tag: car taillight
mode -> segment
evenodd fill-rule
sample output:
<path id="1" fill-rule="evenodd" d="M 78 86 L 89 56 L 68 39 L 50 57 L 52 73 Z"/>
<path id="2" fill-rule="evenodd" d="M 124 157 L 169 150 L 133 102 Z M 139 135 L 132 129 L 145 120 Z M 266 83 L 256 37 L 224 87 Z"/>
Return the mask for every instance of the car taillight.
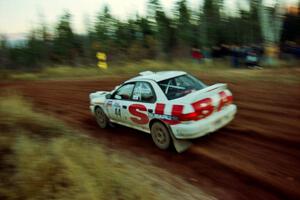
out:
<path id="1" fill-rule="evenodd" d="M 231 95 L 229 96 L 227 96 L 228 102 L 227 103 L 228 105 L 232 103 L 233 101 L 233 96 Z"/>
<path id="2" fill-rule="evenodd" d="M 179 122 L 180 121 L 188 121 L 197 120 L 199 119 L 199 115 L 195 112 L 191 112 L 193 113 L 183 114 L 178 117 Z"/>
<path id="3" fill-rule="evenodd" d="M 172 115 L 178 119 L 178 121 L 187 121 L 198 120 L 204 118 L 208 116 L 213 112 L 214 108 L 212 104 L 212 99 L 210 98 L 207 98 L 203 99 L 193 103 L 192 106 L 194 110 L 194 112 L 189 113 L 185 114 L 181 113 L 183 112 L 183 106 L 181 105 L 175 105 L 173 106 Z"/>
<path id="4" fill-rule="evenodd" d="M 200 100 L 192 104 L 193 107 L 198 116 L 198 119 L 200 119 L 204 118 L 208 116 L 214 111 L 214 107 L 212 103 L 212 99 L 210 98 L 207 98 Z"/>
<path id="5" fill-rule="evenodd" d="M 220 111 L 224 106 L 229 105 L 233 102 L 233 96 L 230 94 L 226 94 L 225 91 L 221 91 L 220 93 L 219 91 L 220 98 L 220 102 L 218 107 L 218 111 Z"/>

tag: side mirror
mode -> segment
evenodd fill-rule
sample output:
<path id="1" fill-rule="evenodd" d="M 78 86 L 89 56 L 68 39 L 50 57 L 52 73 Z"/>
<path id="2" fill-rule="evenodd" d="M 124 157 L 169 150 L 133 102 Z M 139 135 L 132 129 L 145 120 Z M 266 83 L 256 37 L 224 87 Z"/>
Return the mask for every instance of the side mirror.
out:
<path id="1" fill-rule="evenodd" d="M 105 95 L 106 99 L 110 99 L 112 95 L 111 94 L 107 94 Z"/>
<path id="2" fill-rule="evenodd" d="M 121 100 L 123 98 L 119 95 L 115 95 L 114 98 L 118 100 Z"/>

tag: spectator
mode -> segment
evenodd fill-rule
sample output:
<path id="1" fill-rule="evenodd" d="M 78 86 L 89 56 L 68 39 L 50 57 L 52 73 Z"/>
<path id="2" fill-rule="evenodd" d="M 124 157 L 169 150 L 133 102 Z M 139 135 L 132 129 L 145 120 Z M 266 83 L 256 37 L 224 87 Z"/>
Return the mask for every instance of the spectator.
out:
<path id="1" fill-rule="evenodd" d="M 192 49 L 192 53 L 191 51 L 192 55 L 192 58 L 200 63 L 201 63 L 202 59 L 203 59 L 203 55 L 201 51 L 199 50 L 201 49 L 193 48 Z"/>
<path id="2" fill-rule="evenodd" d="M 240 61 L 241 51 L 239 46 L 233 45 L 232 44 L 231 51 L 231 56 L 232 66 L 235 68 L 239 68 L 240 66 Z"/>

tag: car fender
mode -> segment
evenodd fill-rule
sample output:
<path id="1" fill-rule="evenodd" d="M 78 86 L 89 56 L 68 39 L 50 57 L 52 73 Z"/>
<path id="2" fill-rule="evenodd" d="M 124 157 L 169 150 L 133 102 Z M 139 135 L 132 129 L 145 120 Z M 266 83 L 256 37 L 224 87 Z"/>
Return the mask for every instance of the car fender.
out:
<path id="1" fill-rule="evenodd" d="M 106 95 L 110 93 L 111 92 L 105 91 L 96 91 L 98 92 L 91 93 L 89 94 L 90 102 L 90 108 L 93 113 L 94 113 L 94 111 L 97 106 L 101 107 L 106 114 L 107 114 L 107 111 L 104 105 L 105 105 L 106 97 Z"/>
<path id="2" fill-rule="evenodd" d="M 159 122 L 163 124 L 168 130 L 172 139 L 173 144 L 175 149 L 178 153 L 181 153 L 187 150 L 192 144 L 193 143 L 189 140 L 183 139 L 178 139 L 175 137 L 169 124 L 166 123 L 159 119 L 154 118 L 154 119 L 151 120 L 149 124 L 149 128 L 151 128 L 151 125 L 156 122 Z"/>

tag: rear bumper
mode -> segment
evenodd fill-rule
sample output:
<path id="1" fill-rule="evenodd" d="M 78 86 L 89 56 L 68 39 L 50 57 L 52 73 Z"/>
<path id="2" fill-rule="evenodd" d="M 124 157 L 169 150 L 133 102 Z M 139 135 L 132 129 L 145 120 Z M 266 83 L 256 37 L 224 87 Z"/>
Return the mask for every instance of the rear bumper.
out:
<path id="1" fill-rule="evenodd" d="M 175 125 L 170 126 L 175 138 L 180 139 L 192 139 L 200 137 L 212 132 L 213 132 L 223 127 L 229 123 L 234 117 L 237 111 L 237 106 L 233 104 L 226 107 L 222 110 L 213 114 L 213 115 L 205 119 L 200 120 L 187 123 L 183 123 Z"/>

